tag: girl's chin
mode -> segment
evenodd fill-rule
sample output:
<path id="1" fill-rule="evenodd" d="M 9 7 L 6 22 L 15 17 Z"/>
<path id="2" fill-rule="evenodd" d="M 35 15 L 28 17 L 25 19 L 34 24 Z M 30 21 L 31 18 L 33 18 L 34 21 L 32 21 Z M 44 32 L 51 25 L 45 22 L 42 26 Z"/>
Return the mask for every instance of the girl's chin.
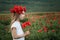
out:
<path id="1" fill-rule="evenodd" d="M 21 19 L 19 20 L 23 20 L 25 19 Z"/>

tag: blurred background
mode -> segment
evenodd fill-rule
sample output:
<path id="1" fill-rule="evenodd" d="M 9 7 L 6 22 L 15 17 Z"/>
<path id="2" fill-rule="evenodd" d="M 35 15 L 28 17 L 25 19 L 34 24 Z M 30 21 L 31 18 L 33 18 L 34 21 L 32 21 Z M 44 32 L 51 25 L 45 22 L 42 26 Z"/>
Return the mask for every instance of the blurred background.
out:
<path id="1" fill-rule="evenodd" d="M 0 13 L 2 13 L 9 12 L 10 8 L 11 8 L 15 5 L 19 5 L 26 6 L 27 10 L 27 12 L 59 12 L 60 10 L 60 0 L 0 0 Z"/>
<path id="2" fill-rule="evenodd" d="M 14 5 L 19 5 L 26 6 L 27 10 L 26 14 L 26 18 L 24 20 L 20 20 L 21 22 L 22 23 L 27 21 L 31 22 L 31 26 L 29 27 L 29 26 L 22 30 L 26 31 L 28 28 L 32 29 L 31 30 L 30 29 L 31 33 L 27 38 L 24 39 L 27 40 L 60 40 L 60 0 L 0 0 L 0 40 L 12 40 L 12 38 L 10 28 L 11 17 L 10 12 L 10 8 L 13 8 Z"/>

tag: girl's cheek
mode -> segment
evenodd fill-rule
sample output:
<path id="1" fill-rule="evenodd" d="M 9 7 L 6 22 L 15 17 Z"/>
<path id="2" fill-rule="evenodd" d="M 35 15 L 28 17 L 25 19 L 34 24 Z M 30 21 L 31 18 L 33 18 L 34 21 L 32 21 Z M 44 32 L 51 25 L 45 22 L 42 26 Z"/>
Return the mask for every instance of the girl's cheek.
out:
<path id="1" fill-rule="evenodd" d="M 25 16 L 26 15 L 20 15 L 20 19 L 23 20 Z"/>
<path id="2" fill-rule="evenodd" d="M 24 16 L 26 15 L 21 15 L 22 18 L 26 17 Z"/>

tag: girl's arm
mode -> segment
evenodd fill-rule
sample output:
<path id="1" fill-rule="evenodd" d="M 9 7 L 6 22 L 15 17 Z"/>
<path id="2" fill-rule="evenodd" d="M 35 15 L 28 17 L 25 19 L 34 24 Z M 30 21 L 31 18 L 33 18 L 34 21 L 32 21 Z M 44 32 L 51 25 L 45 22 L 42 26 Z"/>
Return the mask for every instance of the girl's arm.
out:
<path id="1" fill-rule="evenodd" d="M 24 37 L 30 34 L 29 31 L 26 31 L 25 33 L 21 35 L 17 35 L 16 30 L 16 28 L 14 27 L 11 29 L 13 38 L 16 39 L 23 37 Z"/>

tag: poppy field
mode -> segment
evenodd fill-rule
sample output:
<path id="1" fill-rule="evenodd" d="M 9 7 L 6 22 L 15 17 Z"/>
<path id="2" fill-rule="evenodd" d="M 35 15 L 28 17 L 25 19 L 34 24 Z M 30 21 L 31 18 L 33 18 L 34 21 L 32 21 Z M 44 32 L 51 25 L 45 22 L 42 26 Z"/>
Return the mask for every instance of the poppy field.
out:
<path id="1" fill-rule="evenodd" d="M 25 38 L 25 40 L 60 40 L 60 14 L 58 13 L 48 13 L 44 14 L 30 14 L 32 15 L 27 14 L 25 20 L 21 20 L 21 24 L 24 31 L 29 30 L 30 31 L 30 35 Z M 5 16 L 1 21 L 0 19 L 0 40 L 12 40 L 12 38 L 10 30 L 10 22 L 11 20 L 10 19 L 6 20 L 7 18 L 4 20 Z"/>

